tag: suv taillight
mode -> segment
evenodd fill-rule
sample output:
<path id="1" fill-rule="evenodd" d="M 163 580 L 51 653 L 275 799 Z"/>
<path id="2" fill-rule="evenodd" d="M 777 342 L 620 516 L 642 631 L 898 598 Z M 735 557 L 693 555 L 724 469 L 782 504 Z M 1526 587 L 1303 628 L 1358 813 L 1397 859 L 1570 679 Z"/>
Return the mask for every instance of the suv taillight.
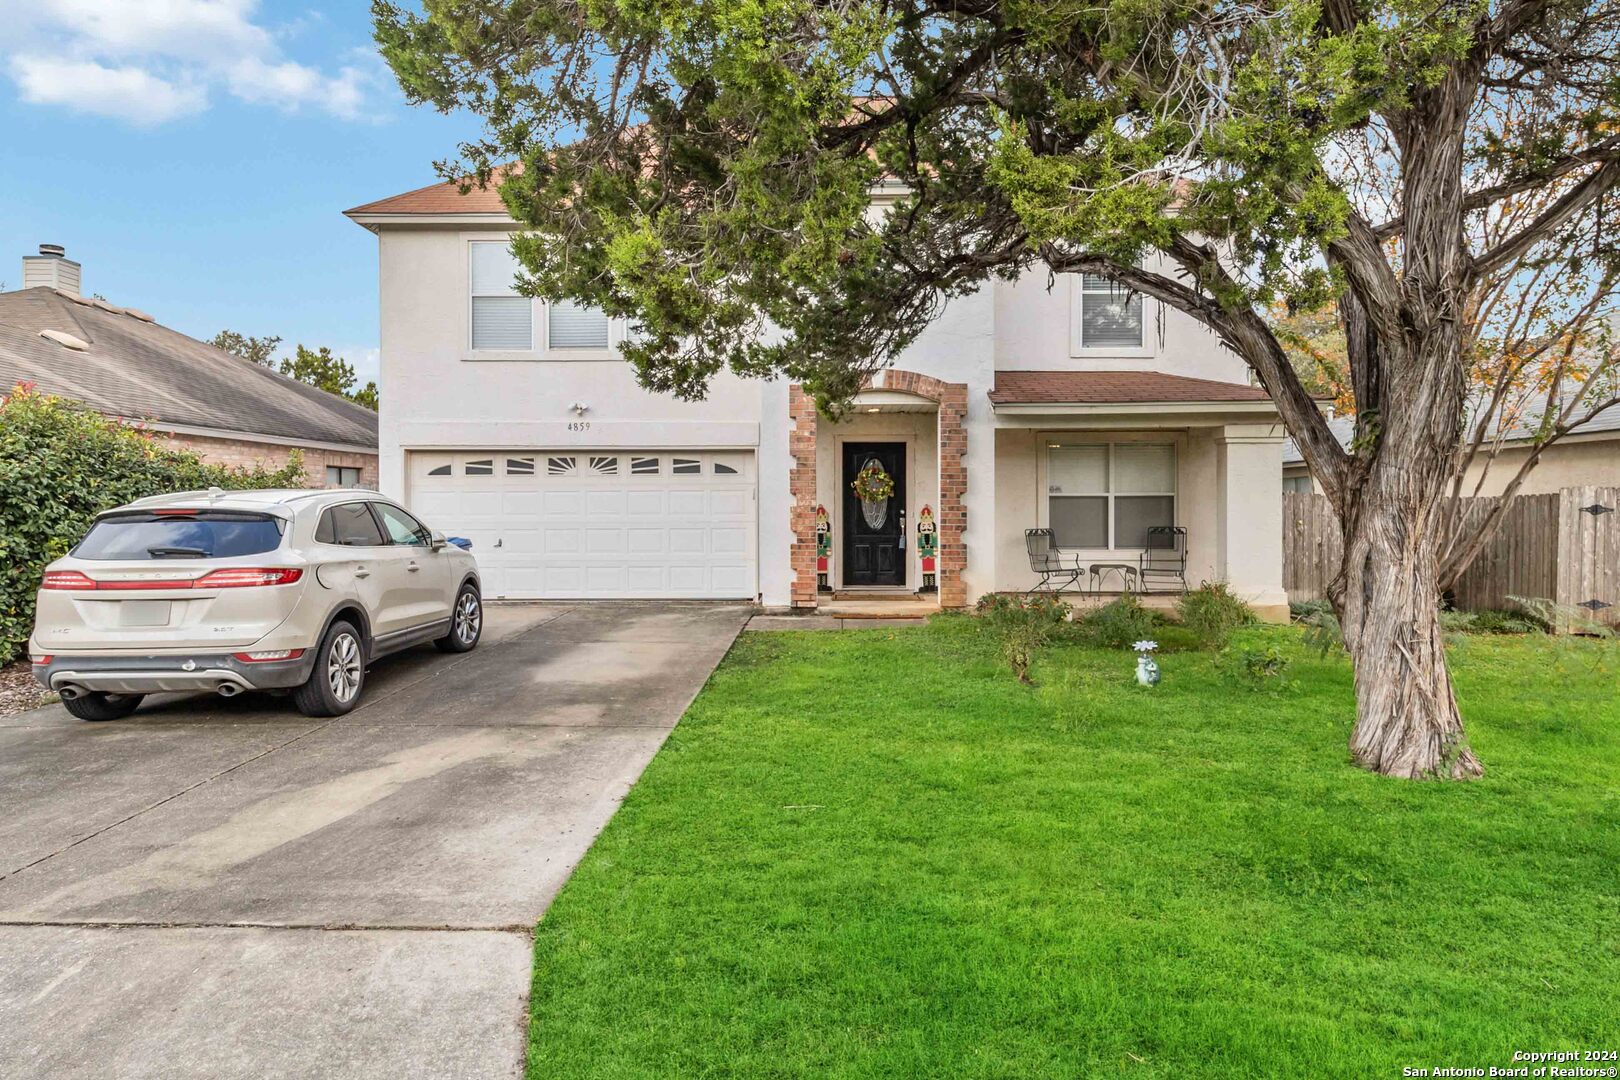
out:
<path id="1" fill-rule="evenodd" d="M 286 585 L 300 581 L 302 574 L 301 568 L 225 568 L 208 573 L 194 581 L 192 588 L 229 588 Z"/>
<path id="2" fill-rule="evenodd" d="M 57 570 L 44 572 L 41 584 L 42 590 L 93 590 L 98 587 L 98 583 L 81 572 L 73 570 Z"/>

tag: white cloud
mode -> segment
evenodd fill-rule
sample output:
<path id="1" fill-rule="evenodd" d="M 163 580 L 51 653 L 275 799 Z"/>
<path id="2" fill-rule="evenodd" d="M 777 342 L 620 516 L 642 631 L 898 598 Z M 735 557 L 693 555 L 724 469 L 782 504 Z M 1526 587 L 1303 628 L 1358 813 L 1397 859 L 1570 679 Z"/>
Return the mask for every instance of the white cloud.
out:
<path id="1" fill-rule="evenodd" d="M 12 74 L 23 100 L 32 104 L 55 105 L 122 120 L 138 126 L 151 126 L 206 109 L 207 93 L 200 85 L 169 82 L 137 67 L 108 67 L 91 60 L 77 61 L 35 56 L 18 56 L 12 58 Z"/>
<path id="2" fill-rule="evenodd" d="M 0 24 L 13 28 L 8 66 L 24 101 L 64 107 L 142 125 L 157 124 L 205 109 L 216 91 L 247 103 L 292 111 L 312 108 L 347 120 L 366 117 L 368 97 L 382 82 L 380 65 L 371 53 L 331 71 L 287 57 L 281 43 L 288 33 L 256 21 L 257 0 L 0 0 Z"/>

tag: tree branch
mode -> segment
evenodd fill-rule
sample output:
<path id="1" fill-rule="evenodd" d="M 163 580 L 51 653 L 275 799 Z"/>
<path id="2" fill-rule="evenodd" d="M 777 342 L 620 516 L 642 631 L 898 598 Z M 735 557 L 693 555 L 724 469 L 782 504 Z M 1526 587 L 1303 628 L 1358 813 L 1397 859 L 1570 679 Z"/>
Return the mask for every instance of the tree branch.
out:
<path id="1" fill-rule="evenodd" d="M 1610 159 L 1568 191 L 1539 216 L 1516 234 L 1471 261 L 1469 269 L 1469 284 L 1479 281 L 1519 258 L 1608 190 L 1620 184 L 1620 159 Z"/>
<path id="2" fill-rule="evenodd" d="M 1228 310 L 1212 296 L 1173 278 L 1087 252 L 1066 251 L 1047 243 L 1040 248 L 1041 257 L 1055 272 L 1103 274 L 1136 291 L 1171 305 L 1203 323 L 1250 365 L 1273 400 L 1312 471 L 1336 503 L 1343 487 L 1343 476 L 1349 459 L 1333 434 L 1317 402 L 1303 386 L 1271 328 L 1252 309 Z M 1234 284 L 1211 249 L 1178 233 L 1165 252 L 1195 279 Z"/>

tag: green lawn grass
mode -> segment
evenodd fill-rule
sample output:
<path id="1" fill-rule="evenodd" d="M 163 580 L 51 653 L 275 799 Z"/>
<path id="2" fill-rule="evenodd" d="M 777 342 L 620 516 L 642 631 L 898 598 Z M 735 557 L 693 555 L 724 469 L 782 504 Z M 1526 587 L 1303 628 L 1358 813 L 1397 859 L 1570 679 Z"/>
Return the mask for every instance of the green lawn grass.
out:
<path id="1" fill-rule="evenodd" d="M 1620 646 L 1526 638 L 1467 638 L 1451 655 L 1470 738 L 1489 773 L 1467 784 L 1386 780 L 1350 766 L 1345 747 L 1353 710 L 1347 661 L 1308 653 L 1290 628 L 1245 632 L 1287 650 L 1291 688 L 1261 694 L 1226 681 L 1207 654 L 1168 654 L 1156 690 L 1134 687 L 1132 654 L 1056 646 L 1041 655 L 1028 688 L 1006 671 L 981 624 L 962 616 L 903 631 L 744 634 L 537 928 L 530 1040 L 530 1077 L 810 1076 L 821 1077 L 1398 1077 L 1403 1067 L 1509 1065 L 1512 1051 L 1620 1048 Z"/>

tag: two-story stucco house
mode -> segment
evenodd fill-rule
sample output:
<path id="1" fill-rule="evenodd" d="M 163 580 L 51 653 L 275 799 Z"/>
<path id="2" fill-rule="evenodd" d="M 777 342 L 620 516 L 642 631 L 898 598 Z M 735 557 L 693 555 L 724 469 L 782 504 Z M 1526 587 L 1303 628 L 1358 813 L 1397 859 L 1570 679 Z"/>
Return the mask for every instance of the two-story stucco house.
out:
<path id="1" fill-rule="evenodd" d="M 734 598 L 808 609 L 826 601 L 823 589 L 918 591 L 926 585 L 918 525 L 931 517 L 938 549 L 933 568 L 941 605 L 960 607 L 991 591 L 1022 591 L 1034 585 L 1024 530 L 1047 527 L 1085 562 L 1136 563 L 1150 526 L 1185 528 L 1188 579 L 1224 581 L 1270 617 L 1284 616 L 1280 509 L 1282 426 L 1266 393 L 1250 383 L 1244 363 L 1189 317 L 1096 279 L 1029 277 L 952 301 L 933 325 L 860 396 L 849 419 L 830 423 L 795 385 L 721 376 L 702 403 L 644 392 L 615 351 L 627 329 L 596 311 L 516 296 L 507 238 L 515 226 L 495 191 L 436 184 L 345 212 L 379 237 L 382 353 L 380 487 L 415 506 L 440 527 L 472 538 L 492 598 Z M 851 488 L 856 475 L 875 462 L 895 488 L 885 504 L 863 505 Z"/>

